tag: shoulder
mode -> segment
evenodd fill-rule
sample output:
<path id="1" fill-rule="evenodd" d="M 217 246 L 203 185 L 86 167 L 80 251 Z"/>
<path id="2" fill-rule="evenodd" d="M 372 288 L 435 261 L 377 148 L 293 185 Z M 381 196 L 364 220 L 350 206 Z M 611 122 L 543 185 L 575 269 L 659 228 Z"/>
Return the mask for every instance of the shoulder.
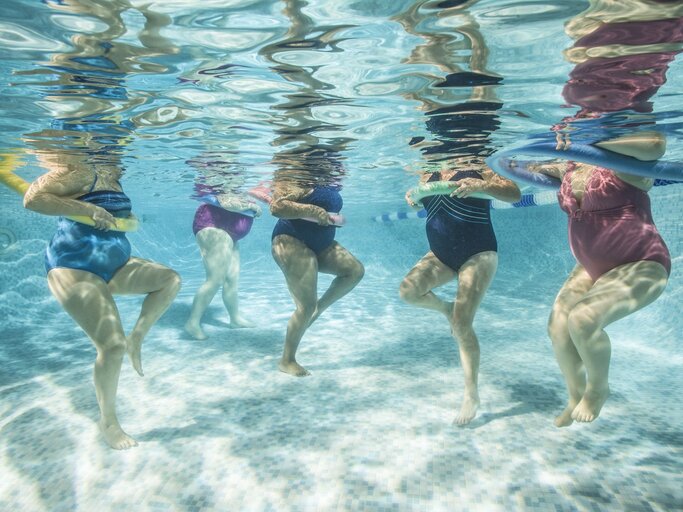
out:
<path id="1" fill-rule="evenodd" d="M 628 184 L 633 186 L 645 192 L 649 191 L 653 187 L 654 183 L 654 179 L 645 177 L 638 176 L 616 172 L 612 171 L 616 177 Z"/>
<path id="2" fill-rule="evenodd" d="M 306 196 L 310 191 L 310 189 L 302 188 L 296 185 L 283 183 L 280 183 L 272 185 L 272 197 L 273 201 L 277 201 L 286 200 L 295 202 Z"/>
<path id="3" fill-rule="evenodd" d="M 487 167 L 477 171 L 480 175 L 482 179 L 487 183 L 494 183 L 506 185 L 517 188 L 517 185 L 511 180 L 498 174 Z"/>
<path id="4" fill-rule="evenodd" d="M 72 169 L 62 168 L 58 168 L 40 176 L 35 180 L 31 186 L 34 192 L 38 192 L 51 194 L 62 197 L 75 197 L 86 193 L 92 185 L 95 179 L 95 175 L 92 170 L 84 168 Z"/>

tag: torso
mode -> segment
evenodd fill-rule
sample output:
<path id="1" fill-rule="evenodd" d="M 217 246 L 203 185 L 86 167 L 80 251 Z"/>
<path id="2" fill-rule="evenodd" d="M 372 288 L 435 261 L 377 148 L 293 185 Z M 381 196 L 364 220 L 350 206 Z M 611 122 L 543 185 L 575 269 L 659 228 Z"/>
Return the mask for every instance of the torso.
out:
<path id="1" fill-rule="evenodd" d="M 316 254 L 321 252 L 334 243 L 336 231 L 336 226 L 322 226 L 313 222 L 300 219 L 279 219 L 273 231 L 271 239 L 281 235 L 288 235 L 300 240 Z M 331 213 L 339 213 L 343 205 L 343 201 L 338 187 L 330 186 L 320 186 L 308 190 L 297 199 L 291 199 L 299 203 L 315 205 Z"/>
<path id="2" fill-rule="evenodd" d="M 497 243 L 490 217 L 490 200 L 475 198 L 460 198 L 444 195 L 424 197 L 422 201 L 427 213 L 426 231 L 431 250 L 439 260 L 457 272 L 464 262 L 476 254 L 489 251 L 497 251 Z M 466 178 L 483 179 L 478 172 L 469 170 L 444 173 L 433 173 L 427 182 L 442 181 L 455 181 Z"/>
<path id="3" fill-rule="evenodd" d="M 558 196 L 560 206 L 569 215 L 569 240 L 572 251 L 578 262 L 585 267 L 589 274 L 595 279 L 612 269 L 623 264 L 643 260 L 658 261 L 670 272 L 670 255 L 653 222 L 649 197 L 646 192 L 618 178 L 613 171 L 598 166 L 566 172 Z"/>
<path id="4" fill-rule="evenodd" d="M 47 272 L 55 268 L 69 268 L 93 273 L 108 282 L 118 270 L 130 259 L 131 247 L 124 233 L 114 230 L 104 231 L 62 217 L 59 222 L 57 231 L 47 247 L 45 263 Z M 115 217 L 122 218 L 130 217 L 131 211 L 131 202 L 127 195 L 123 192 L 119 183 L 112 184 L 96 175 L 94 180 L 85 192 L 78 195 L 76 199 L 93 204 L 105 209 Z"/>

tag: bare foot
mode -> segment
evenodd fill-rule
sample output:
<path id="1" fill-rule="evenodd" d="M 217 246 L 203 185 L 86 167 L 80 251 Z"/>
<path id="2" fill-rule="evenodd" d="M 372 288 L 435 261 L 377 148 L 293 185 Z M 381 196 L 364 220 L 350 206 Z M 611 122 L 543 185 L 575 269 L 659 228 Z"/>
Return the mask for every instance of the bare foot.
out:
<path id="1" fill-rule="evenodd" d="M 142 340 L 137 339 L 132 336 L 128 336 L 126 340 L 126 350 L 128 354 L 133 367 L 139 376 L 145 376 L 142 369 L 141 356 L 141 352 Z"/>
<path id="2" fill-rule="evenodd" d="M 255 326 L 256 325 L 252 322 L 243 318 L 238 316 L 238 317 L 230 319 L 230 324 L 228 325 L 232 328 L 250 328 Z M 202 338 L 197 338 L 200 339 Z"/>
<path id="3" fill-rule="evenodd" d="M 281 360 L 278 365 L 279 370 L 286 373 L 290 374 L 294 376 L 301 377 L 309 376 L 310 372 L 300 365 L 295 361 L 289 362 L 285 362 Z"/>
<path id="4" fill-rule="evenodd" d="M 207 339 L 207 335 L 203 331 L 200 325 L 191 323 L 188 321 L 184 327 L 186 332 L 195 339 L 199 340 L 203 340 Z"/>
<path id="5" fill-rule="evenodd" d="M 454 425 L 461 426 L 468 424 L 476 415 L 477 410 L 480 404 L 478 394 L 476 391 L 472 393 L 466 392 L 462 403 L 460 412 L 456 417 L 453 422 Z"/>
<path id="6" fill-rule="evenodd" d="M 568 404 L 564 410 L 555 418 L 554 423 L 555 427 L 565 427 L 570 426 L 573 422 L 572 413 L 578 404 L 578 400 L 569 400 Z"/>
<path id="7" fill-rule="evenodd" d="M 571 418 L 579 422 L 592 422 L 598 417 L 602 407 L 609 396 L 609 387 L 607 386 L 600 390 L 586 390 L 581 400 L 571 414 Z"/>
<path id="8" fill-rule="evenodd" d="M 122 450 L 137 446 L 138 444 L 134 439 L 125 433 L 117 422 L 107 425 L 102 418 L 98 421 L 98 425 L 103 436 L 108 445 L 113 449 Z"/>

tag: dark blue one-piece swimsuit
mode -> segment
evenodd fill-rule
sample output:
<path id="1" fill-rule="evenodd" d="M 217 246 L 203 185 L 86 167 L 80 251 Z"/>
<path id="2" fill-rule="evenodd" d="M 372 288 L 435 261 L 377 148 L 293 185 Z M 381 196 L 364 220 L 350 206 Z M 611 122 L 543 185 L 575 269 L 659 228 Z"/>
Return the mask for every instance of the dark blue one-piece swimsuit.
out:
<path id="1" fill-rule="evenodd" d="M 446 195 L 437 195 L 423 198 L 422 202 L 427 212 L 426 231 L 430 249 L 440 261 L 457 272 L 464 263 L 475 254 L 488 251 L 497 251 L 497 243 L 490 216 L 490 200 L 478 198 L 459 198 Z M 480 174 L 475 171 L 458 171 L 449 180 L 454 181 L 466 178 L 481 178 Z M 428 182 L 441 181 L 440 173 L 433 173 Z"/>
<path id="2" fill-rule="evenodd" d="M 331 245 L 334 241 L 336 230 L 336 226 L 322 226 L 314 222 L 298 219 L 281 219 L 275 224 L 271 239 L 283 234 L 291 236 L 300 240 L 314 252 L 318 254 Z M 331 186 L 315 187 L 312 192 L 296 202 L 318 206 L 331 213 L 339 213 L 343 205 L 343 201 L 338 188 Z"/>
<path id="3" fill-rule="evenodd" d="M 117 271 L 127 263 L 131 255 L 131 245 L 123 232 L 115 231 L 104 231 L 60 216 L 57 231 L 47 247 L 45 262 L 47 272 L 58 267 L 76 269 L 90 272 L 109 282 Z M 89 192 L 75 199 L 90 203 L 103 208 L 115 217 L 124 218 L 130 216 L 132 206 L 129 197 L 122 192 L 104 190 L 92 192 L 98 177 L 96 177 Z"/>

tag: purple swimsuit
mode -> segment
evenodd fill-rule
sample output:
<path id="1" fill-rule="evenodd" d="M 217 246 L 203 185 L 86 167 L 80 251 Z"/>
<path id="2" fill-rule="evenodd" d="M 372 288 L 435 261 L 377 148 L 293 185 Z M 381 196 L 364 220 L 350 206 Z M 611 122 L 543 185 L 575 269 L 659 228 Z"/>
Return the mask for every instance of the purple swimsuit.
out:
<path id="1" fill-rule="evenodd" d="M 571 249 L 576 259 L 587 271 L 594 280 L 609 271 L 623 264 L 640 261 L 653 261 L 661 263 L 670 274 L 671 261 L 668 249 L 653 222 L 649 197 L 646 192 L 621 180 L 610 170 L 598 166 L 588 179 L 580 205 L 573 194 L 571 184 L 572 170 L 565 173 L 558 196 L 560 206 L 569 216 L 569 240 Z"/>
<path id="2" fill-rule="evenodd" d="M 216 228 L 225 231 L 236 242 L 246 236 L 249 232 L 253 223 L 253 217 L 234 212 L 228 211 L 210 204 L 203 203 L 199 206 L 195 214 L 193 225 L 193 231 L 195 235 L 201 230 L 208 227 Z"/>

